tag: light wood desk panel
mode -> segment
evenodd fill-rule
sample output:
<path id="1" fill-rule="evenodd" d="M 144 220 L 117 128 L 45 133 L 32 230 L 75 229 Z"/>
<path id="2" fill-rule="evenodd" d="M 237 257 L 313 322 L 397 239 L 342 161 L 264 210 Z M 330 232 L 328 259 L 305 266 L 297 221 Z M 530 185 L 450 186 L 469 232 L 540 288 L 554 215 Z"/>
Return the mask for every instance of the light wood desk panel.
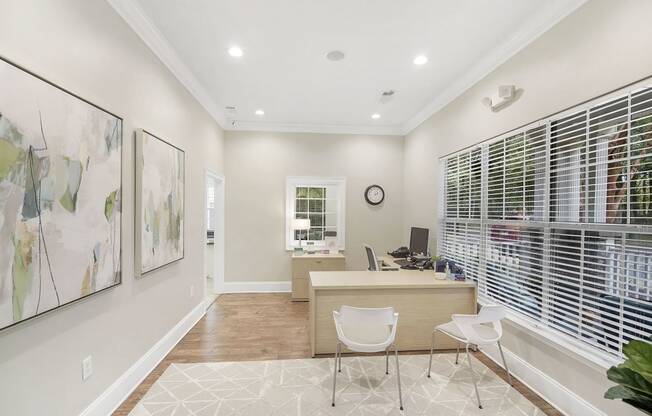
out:
<path id="1" fill-rule="evenodd" d="M 476 284 L 470 281 L 462 282 L 435 279 L 435 273 L 431 271 L 403 271 L 359 272 L 310 272 L 310 335 L 312 355 L 334 353 L 337 340 L 332 314 L 332 310 L 338 310 L 342 304 L 359 307 L 383 307 L 392 306 L 399 314 L 397 333 L 398 348 L 403 351 L 416 350 L 426 350 L 430 348 L 432 331 L 436 325 L 450 321 L 452 313 L 476 313 Z M 436 349 L 450 349 L 456 346 L 455 341 L 443 336 L 437 336 Z"/>
<path id="2" fill-rule="evenodd" d="M 318 253 L 310 254 L 306 253 L 299 255 L 292 253 L 292 301 L 308 301 L 309 279 L 309 271 L 341 271 L 345 270 L 345 257 L 342 253 L 332 254 L 326 254 Z"/>

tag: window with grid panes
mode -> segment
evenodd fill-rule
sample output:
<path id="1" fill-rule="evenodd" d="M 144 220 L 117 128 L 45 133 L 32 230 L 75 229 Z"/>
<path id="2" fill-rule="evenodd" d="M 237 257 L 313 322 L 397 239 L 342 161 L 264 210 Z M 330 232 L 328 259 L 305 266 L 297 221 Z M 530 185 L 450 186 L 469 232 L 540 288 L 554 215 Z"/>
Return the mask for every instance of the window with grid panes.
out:
<path id="1" fill-rule="evenodd" d="M 343 179 L 335 178 L 288 178 L 287 189 L 288 199 L 287 203 L 288 231 L 288 237 L 286 243 L 288 249 L 299 246 L 299 241 L 308 246 L 325 247 L 327 237 L 336 238 L 339 250 L 344 248 L 344 189 L 345 183 Z M 292 219 L 310 219 L 310 230 L 291 230 Z"/>
<path id="2" fill-rule="evenodd" d="M 504 304 L 513 311 L 551 330 L 614 356 L 622 355 L 622 345 L 632 338 L 644 339 L 652 335 L 652 87 L 643 83 L 566 111 L 442 159 L 445 202 L 441 214 L 439 254 L 460 264 L 469 278 L 477 281 L 480 295 L 488 300 Z"/>

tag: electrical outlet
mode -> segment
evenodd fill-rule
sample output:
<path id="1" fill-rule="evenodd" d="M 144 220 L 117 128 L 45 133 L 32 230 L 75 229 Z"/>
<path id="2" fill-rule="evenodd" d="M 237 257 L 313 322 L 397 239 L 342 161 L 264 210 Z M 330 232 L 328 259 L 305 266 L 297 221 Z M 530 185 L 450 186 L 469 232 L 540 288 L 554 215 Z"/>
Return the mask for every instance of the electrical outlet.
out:
<path id="1" fill-rule="evenodd" d="M 93 373 L 93 371 L 92 356 L 87 356 L 82 362 L 82 380 L 85 380 L 89 378 Z"/>
<path id="2" fill-rule="evenodd" d="M 195 289 L 194 285 L 190 285 L 190 297 L 192 298 L 194 295 L 194 287 Z"/>

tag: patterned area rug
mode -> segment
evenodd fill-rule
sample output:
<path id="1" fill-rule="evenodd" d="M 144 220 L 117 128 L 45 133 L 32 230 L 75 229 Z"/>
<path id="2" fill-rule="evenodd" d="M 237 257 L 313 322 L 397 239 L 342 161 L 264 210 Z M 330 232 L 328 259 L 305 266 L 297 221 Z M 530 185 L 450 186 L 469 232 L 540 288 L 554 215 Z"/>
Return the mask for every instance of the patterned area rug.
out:
<path id="1" fill-rule="evenodd" d="M 318 416 L 323 415 L 427 415 L 448 416 L 473 415 L 536 416 L 544 414 L 477 359 L 472 358 L 474 368 L 479 377 L 478 385 L 484 409 L 478 409 L 468 364 L 461 354 L 459 366 L 454 364 L 455 354 L 436 354 L 433 359 L 431 378 L 426 377 L 428 355 L 407 355 L 399 356 L 404 405 L 404 411 L 399 410 L 394 356 L 390 356 L 389 375 L 385 375 L 385 357 L 342 357 L 342 373 L 338 373 L 336 395 L 336 407 L 331 407 L 332 377 L 333 358 L 265 361 L 182 364 L 171 364 L 132 411 L 129 416 L 153 416 L 296 415 Z"/>

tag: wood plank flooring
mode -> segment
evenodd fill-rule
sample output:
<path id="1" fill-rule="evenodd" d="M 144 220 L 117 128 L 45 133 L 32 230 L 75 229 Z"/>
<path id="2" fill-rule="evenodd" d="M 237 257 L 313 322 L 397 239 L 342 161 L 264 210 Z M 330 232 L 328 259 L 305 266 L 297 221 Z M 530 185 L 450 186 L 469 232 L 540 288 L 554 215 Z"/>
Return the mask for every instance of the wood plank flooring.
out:
<path id="1" fill-rule="evenodd" d="M 308 329 L 308 302 L 292 302 L 289 294 L 228 294 L 219 296 L 203 317 L 134 391 L 113 414 L 113 416 L 127 416 L 132 409 L 169 365 L 174 362 L 181 363 L 306 358 L 310 357 L 310 351 Z M 548 416 L 564 416 L 560 412 L 517 380 L 514 380 L 514 387 Z M 475 353 L 476 357 L 505 380 L 506 376 L 505 371 L 481 353 Z"/>

